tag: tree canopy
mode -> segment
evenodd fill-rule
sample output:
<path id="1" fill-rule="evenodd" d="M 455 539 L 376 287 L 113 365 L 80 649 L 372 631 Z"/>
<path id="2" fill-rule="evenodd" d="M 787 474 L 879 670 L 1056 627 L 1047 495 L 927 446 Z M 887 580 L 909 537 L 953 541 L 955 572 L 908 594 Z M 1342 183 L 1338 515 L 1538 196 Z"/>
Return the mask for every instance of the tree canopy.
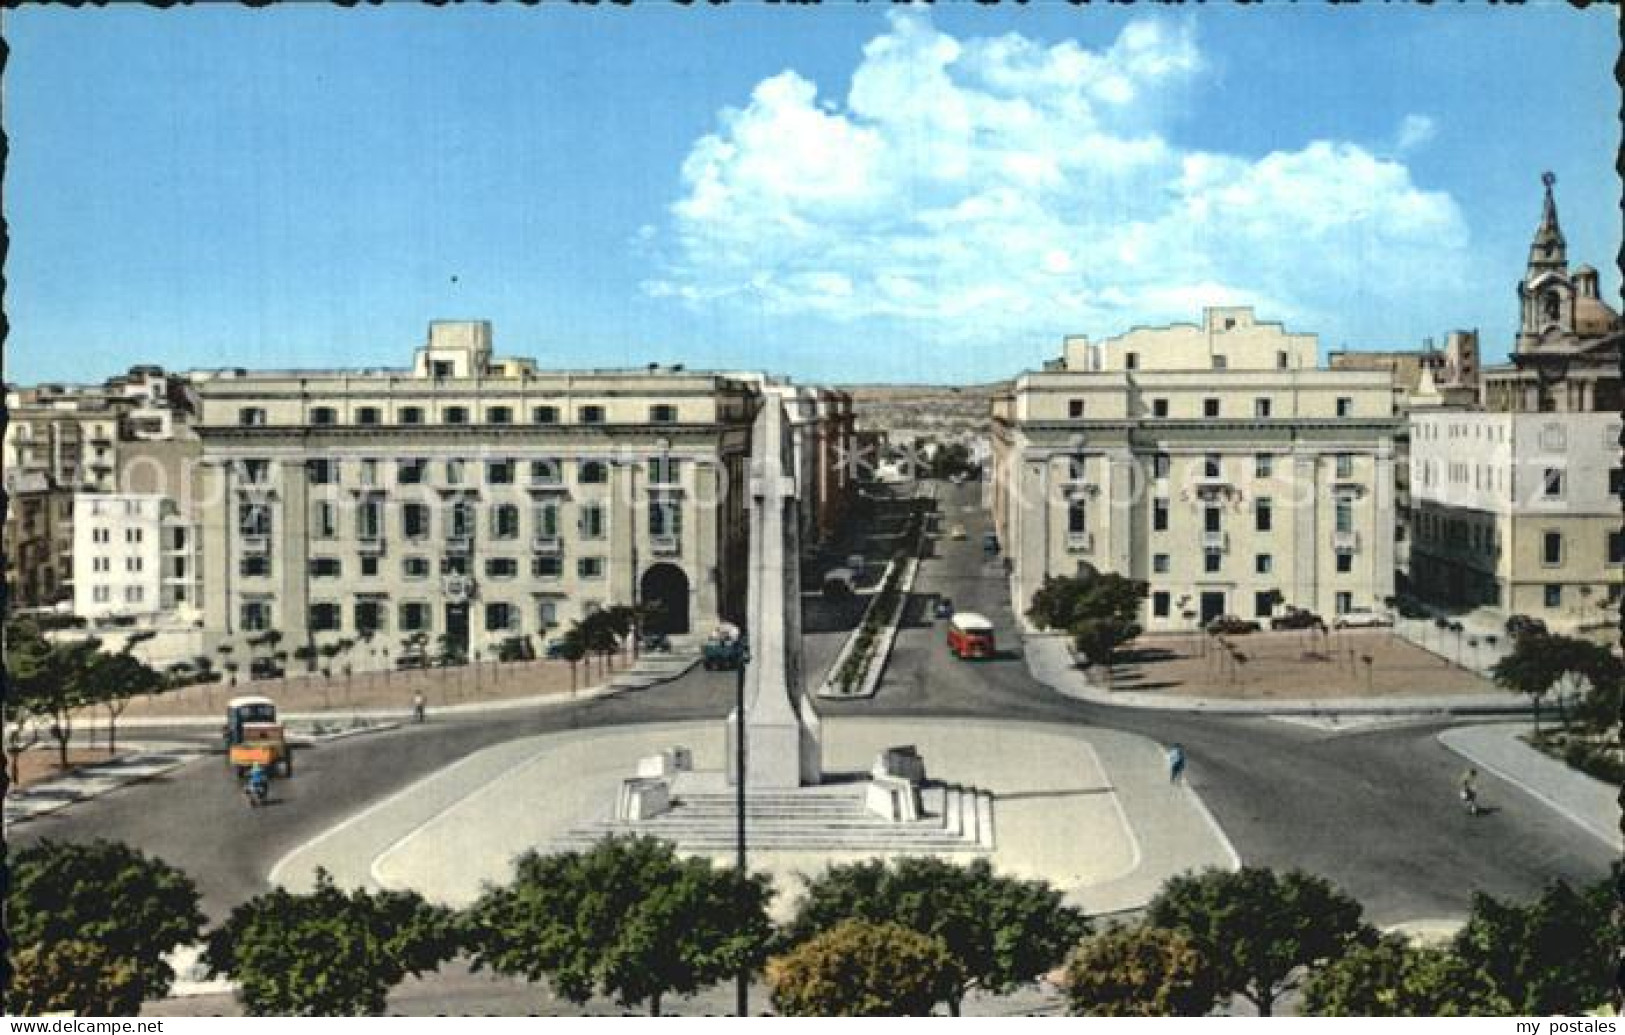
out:
<path id="1" fill-rule="evenodd" d="M 963 979 L 959 967 L 940 940 L 897 924 L 846 920 L 767 961 L 767 974 L 775 1010 L 782 1015 L 817 1017 L 928 1016 L 935 1004 L 946 1000 Z"/>
<path id="2" fill-rule="evenodd" d="M 1611 717 L 1617 714 L 1621 683 L 1625 680 L 1625 665 L 1605 646 L 1586 640 L 1548 633 L 1532 628 L 1513 637 L 1513 649 L 1492 666 L 1491 675 L 1497 685 L 1514 692 L 1530 696 L 1538 710 L 1541 699 L 1561 680 L 1568 676 L 1582 677 L 1592 686 L 1585 711 Z"/>
<path id="3" fill-rule="evenodd" d="M 5 994 L 4 1012 L 11 1016 L 38 1016 L 43 1014 L 70 1012 L 78 1016 L 134 1016 L 142 1003 L 142 979 L 134 962 L 115 957 L 100 945 L 76 939 L 47 945 L 28 945 L 16 951 L 11 960 L 11 975 Z"/>
<path id="4" fill-rule="evenodd" d="M 1539 899 L 1526 904 L 1507 903 L 1482 893 L 1475 894 L 1467 923 L 1454 941 L 1454 950 L 1467 964 L 1485 973 L 1495 992 L 1511 1004 L 1513 1014 L 1532 1016 L 1587 1013 L 1610 1000 L 1614 966 L 1611 896 L 1606 882 L 1578 890 L 1561 880 L 1547 885 Z"/>
<path id="5" fill-rule="evenodd" d="M 1076 1016 L 1135 1017 L 1202 1016 L 1213 1008 L 1215 1001 L 1212 967 L 1187 933 L 1142 925 L 1131 927 L 1118 926 L 1085 940 L 1069 957 L 1063 987 L 1069 1002 L 1069 1012 Z"/>
<path id="6" fill-rule="evenodd" d="M 1079 910 L 1063 905 L 1061 893 L 1042 881 L 1024 881 L 995 874 L 985 858 L 963 865 L 931 857 L 905 857 L 888 864 L 877 860 L 832 866 L 810 882 L 797 913 L 785 933 L 790 943 L 806 940 L 849 919 L 895 923 L 940 939 L 964 975 L 945 1001 L 956 1016 L 966 991 L 973 984 L 999 995 L 1052 969 L 1088 930 L 1087 919 Z"/>
<path id="7" fill-rule="evenodd" d="M 101 840 L 85 843 L 43 840 L 20 851 L 12 858 L 7 923 L 12 945 L 50 947 L 69 942 L 90 942 L 100 948 L 111 961 L 126 961 L 136 968 L 140 999 L 160 998 L 167 993 L 174 976 L 164 957 L 175 948 L 197 940 L 203 924 L 198 892 L 192 880 L 178 869 L 123 844 Z"/>
<path id="8" fill-rule="evenodd" d="M 1110 667 L 1117 648 L 1139 636 L 1142 630 L 1139 620 L 1142 604 L 1148 593 L 1148 584 L 1113 573 L 1088 573 L 1075 576 L 1048 576 L 1034 595 L 1026 616 L 1039 628 L 1064 630 L 1072 636 L 1076 648 L 1093 664 Z"/>
<path id="9" fill-rule="evenodd" d="M 1214 988 L 1219 995 L 1240 994 L 1252 1002 L 1262 1017 L 1271 1015 L 1278 997 L 1297 986 L 1303 971 L 1336 959 L 1356 945 L 1371 943 L 1376 933 L 1363 920 L 1360 904 L 1321 878 L 1293 870 L 1281 876 L 1266 868 L 1245 867 L 1235 872 L 1215 869 L 1171 878 L 1147 908 L 1147 920 L 1151 925 L 1186 932 L 1213 966 Z"/>
<path id="10" fill-rule="evenodd" d="M 1402 937 L 1389 935 L 1370 945 L 1358 946 L 1315 973 L 1305 986 L 1304 1013 L 1316 1016 L 1356 1016 L 1437 1017 L 1506 1016 L 1515 1013 L 1510 1003 L 1495 992 L 1488 978 L 1449 948 L 1413 946 Z"/>
<path id="11" fill-rule="evenodd" d="M 326 871 L 318 870 L 316 887 L 310 894 L 294 894 L 279 888 L 236 907 L 224 925 L 211 933 L 205 959 L 212 973 L 236 980 L 245 1009 L 253 1016 L 363 1016 L 383 1013 L 389 991 L 406 976 L 432 970 L 459 950 L 460 938 L 454 914 L 410 892 L 340 891 Z"/>
<path id="12" fill-rule="evenodd" d="M 542 855 L 530 851 L 517 860 L 514 879 L 506 886 L 489 888 L 469 911 L 469 938 L 475 966 L 536 981 L 546 978 L 557 993 L 578 1004 L 599 993 L 628 1006 L 647 1004 L 651 1015 L 658 1015 L 665 994 L 689 994 L 763 961 L 772 930 L 766 909 L 772 893 L 768 877 L 752 874 L 741 880 L 732 870 L 718 870 L 705 858 L 678 858 L 671 844 L 650 838 L 612 836 L 587 851 Z"/>

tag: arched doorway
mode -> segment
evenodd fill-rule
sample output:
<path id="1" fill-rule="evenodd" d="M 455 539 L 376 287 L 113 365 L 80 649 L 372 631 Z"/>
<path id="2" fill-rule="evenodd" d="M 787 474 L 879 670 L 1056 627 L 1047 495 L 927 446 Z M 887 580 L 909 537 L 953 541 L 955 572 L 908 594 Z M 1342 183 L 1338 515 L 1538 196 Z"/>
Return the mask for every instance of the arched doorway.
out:
<path id="1" fill-rule="evenodd" d="M 679 566 L 668 563 L 661 563 L 651 566 L 642 576 L 640 587 L 640 598 L 645 605 L 659 605 L 659 612 L 647 623 L 646 632 L 682 635 L 690 632 L 690 618 L 689 609 L 690 591 L 689 578 Z"/>

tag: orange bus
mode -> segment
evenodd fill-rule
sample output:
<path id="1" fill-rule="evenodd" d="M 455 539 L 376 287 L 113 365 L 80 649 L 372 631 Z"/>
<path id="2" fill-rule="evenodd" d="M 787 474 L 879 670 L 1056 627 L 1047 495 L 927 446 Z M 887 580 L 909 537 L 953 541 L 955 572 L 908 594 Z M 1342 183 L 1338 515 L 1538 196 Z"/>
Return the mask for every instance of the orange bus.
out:
<path id="1" fill-rule="evenodd" d="M 961 612 L 954 615 L 948 626 L 947 635 L 947 646 L 959 659 L 976 658 L 992 658 L 995 654 L 994 625 L 982 615 L 971 612 Z"/>

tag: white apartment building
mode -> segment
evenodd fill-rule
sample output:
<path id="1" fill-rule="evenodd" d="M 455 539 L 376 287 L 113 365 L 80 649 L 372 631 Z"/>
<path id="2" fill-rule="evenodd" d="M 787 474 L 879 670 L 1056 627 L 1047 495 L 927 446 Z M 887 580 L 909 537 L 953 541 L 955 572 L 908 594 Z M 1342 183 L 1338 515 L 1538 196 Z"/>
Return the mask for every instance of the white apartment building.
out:
<path id="1" fill-rule="evenodd" d="M 197 578 L 195 530 L 181 518 L 172 500 L 156 495 L 81 493 L 74 496 L 74 613 L 94 623 L 113 618 L 185 617 L 195 613 L 197 602 Z"/>
<path id="2" fill-rule="evenodd" d="M 1011 391 L 994 401 L 992 502 L 998 534 L 1010 561 L 1017 608 L 1023 611 L 1045 578 L 1090 569 L 1121 574 L 1150 583 L 1143 625 L 1150 631 L 1186 630 L 1222 614 L 1267 618 L 1275 601 L 1328 614 L 1381 606 L 1394 590 L 1394 439 L 1398 429 L 1387 370 L 1334 371 L 1317 367 L 1317 338 L 1256 320 L 1250 307 L 1206 309 L 1202 323 L 1137 329 L 1099 344 L 1069 337 L 1063 360 L 1017 378 Z"/>
<path id="3" fill-rule="evenodd" d="M 406 370 L 232 372 L 194 380 L 203 460 L 194 495 L 200 512 L 207 628 L 227 640 L 278 629 L 292 648 L 373 634 L 384 645 L 383 664 L 418 633 L 467 657 L 492 658 L 504 639 L 528 635 L 535 647 L 597 606 L 658 603 L 662 616 L 652 627 L 676 635 L 704 632 L 718 620 L 742 622 L 745 598 L 745 488 L 752 419 L 764 398 L 756 385 L 727 375 L 666 369 L 541 372 L 532 360 L 493 357 L 489 322 L 452 321 L 431 323 L 428 340 Z"/>

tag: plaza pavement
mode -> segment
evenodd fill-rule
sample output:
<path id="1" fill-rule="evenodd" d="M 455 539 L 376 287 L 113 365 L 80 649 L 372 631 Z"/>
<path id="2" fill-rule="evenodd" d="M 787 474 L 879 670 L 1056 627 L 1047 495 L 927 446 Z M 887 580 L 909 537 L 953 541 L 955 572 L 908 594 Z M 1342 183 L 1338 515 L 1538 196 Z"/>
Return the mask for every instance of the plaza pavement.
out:
<path id="1" fill-rule="evenodd" d="M 826 771 L 865 771 L 880 748 L 914 743 L 925 757 L 928 776 L 989 789 L 995 796 L 996 846 L 990 857 L 998 872 L 1052 881 L 1071 902 L 1097 915 L 1140 909 L 1169 877 L 1190 869 L 1239 866 L 1237 855 L 1196 794 L 1186 786 L 1170 786 L 1162 747 L 1145 738 L 1108 730 L 980 720 L 836 719 L 825 724 Z M 297 891 L 310 887 L 317 866 L 326 867 L 341 886 L 411 888 L 447 904 L 464 905 L 478 896 L 483 882 L 506 882 L 514 856 L 608 812 L 620 780 L 632 774 L 638 758 L 677 744 L 694 750 L 696 769 L 721 769 L 724 745 L 721 724 L 707 722 L 543 735 L 487 748 L 352 817 L 284 857 L 272 870 L 271 881 Z M 780 892 L 776 912 L 792 909 L 804 876 L 831 862 L 870 857 L 755 851 L 751 867 L 771 873 Z"/>
<path id="2" fill-rule="evenodd" d="M 1108 706 L 1193 713 L 1266 716 L 1300 716 L 1487 715 L 1528 713 L 1529 702 L 1511 693 L 1477 694 L 1452 694 L 1335 698 L 1300 701 L 1273 699 L 1242 700 L 1171 695 L 1128 690 L 1110 690 L 1093 685 L 1073 661 L 1064 634 L 1027 632 L 1024 636 L 1024 658 L 1034 679 L 1069 697 Z"/>

